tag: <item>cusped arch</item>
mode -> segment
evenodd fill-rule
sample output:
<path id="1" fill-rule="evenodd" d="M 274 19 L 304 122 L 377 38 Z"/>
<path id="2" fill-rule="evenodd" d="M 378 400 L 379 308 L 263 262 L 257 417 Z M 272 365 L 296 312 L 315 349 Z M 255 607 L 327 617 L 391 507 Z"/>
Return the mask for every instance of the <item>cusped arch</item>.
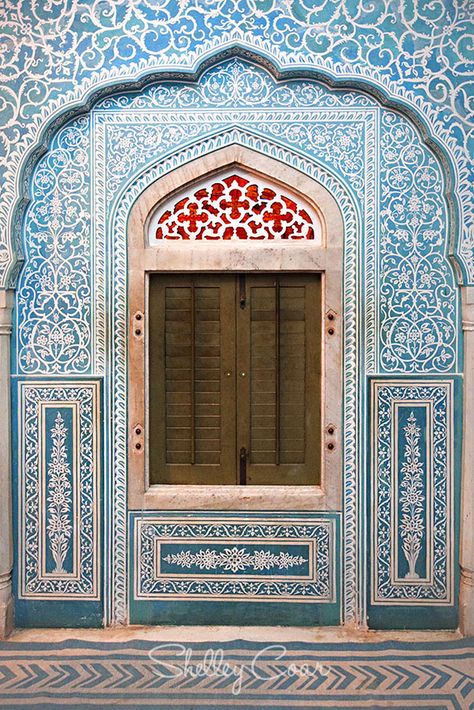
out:
<path id="1" fill-rule="evenodd" d="M 331 88 L 353 90 L 373 96 L 381 105 L 396 110 L 405 115 L 419 131 L 423 140 L 434 153 L 442 167 L 446 180 L 445 196 L 449 208 L 451 231 L 449 242 L 449 252 L 457 277 L 460 282 L 466 277 L 466 268 L 458 245 L 461 208 L 455 191 L 457 169 L 442 138 L 436 136 L 421 109 L 404 96 L 395 94 L 394 89 L 367 77 L 351 74 L 335 73 L 324 67 L 307 67 L 289 68 L 279 63 L 277 58 L 260 48 L 251 48 L 232 39 L 218 51 L 213 50 L 193 59 L 192 66 L 181 67 L 176 71 L 164 70 L 136 69 L 118 84 L 115 76 L 101 75 L 92 87 L 90 83 L 66 95 L 51 107 L 48 118 L 32 128 L 31 143 L 16 162 L 5 185 L 5 194 L 9 199 L 8 213 L 6 217 L 5 243 L 0 245 L 0 287 L 15 287 L 23 257 L 20 233 L 23 219 L 30 201 L 29 188 L 35 167 L 42 155 L 47 152 L 50 141 L 56 132 L 72 119 L 90 111 L 97 102 L 120 91 L 140 91 L 150 84 L 184 78 L 190 82 L 197 82 L 208 69 L 232 57 L 240 57 L 265 68 L 276 81 L 307 78 L 322 82 Z"/>

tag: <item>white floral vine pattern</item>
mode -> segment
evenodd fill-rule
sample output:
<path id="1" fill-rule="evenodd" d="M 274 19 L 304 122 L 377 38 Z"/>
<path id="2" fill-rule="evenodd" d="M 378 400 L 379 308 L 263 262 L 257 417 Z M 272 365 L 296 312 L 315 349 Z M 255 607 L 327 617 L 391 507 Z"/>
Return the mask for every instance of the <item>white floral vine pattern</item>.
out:
<path id="1" fill-rule="evenodd" d="M 465 198 L 465 237 L 459 251 L 470 274 L 474 273 L 472 222 L 467 166 L 472 158 L 473 124 L 471 54 L 472 3 L 466 0 L 396 3 L 386 0 L 366 4 L 353 0 L 295 0 L 287 3 L 280 0 L 164 0 L 158 4 L 143 0 L 72 0 L 66 3 L 56 0 L 46 3 L 4 0 L 0 28 L 1 103 L 0 124 L 4 137 L 0 146 L 0 177 L 4 186 L 4 199 L 0 204 L 0 226 L 4 230 L 12 214 L 11 210 L 17 199 L 22 158 L 36 140 L 48 117 L 81 98 L 95 86 L 156 71 L 164 67 L 180 69 L 195 67 L 200 58 L 233 42 L 270 55 L 283 66 L 313 66 L 336 76 L 354 76 L 383 88 L 418 110 L 450 150 L 454 169 L 461 178 L 460 192 Z M 4 278 L 13 256 L 5 233 L 0 241 L 0 276 Z"/>
<path id="2" fill-rule="evenodd" d="M 380 358 L 383 369 L 388 372 L 415 370 L 419 372 L 449 371 L 456 362 L 456 303 L 453 280 L 451 268 L 443 253 L 447 242 L 446 207 L 442 194 L 443 184 L 439 169 L 430 153 L 420 144 L 413 128 L 394 113 L 383 112 L 381 124 L 381 166 L 380 247 Z"/>
<path id="3" fill-rule="evenodd" d="M 402 539 L 402 548 L 408 563 L 408 571 L 404 577 L 413 580 L 420 577 L 416 572 L 416 565 L 421 549 L 421 544 L 425 530 L 423 517 L 425 496 L 423 492 L 425 484 L 423 480 L 424 468 L 421 459 L 419 444 L 421 431 L 413 411 L 411 411 L 404 429 L 405 436 L 404 459 L 401 467 L 400 502 L 402 513 L 400 524 L 400 535 Z"/>
<path id="4" fill-rule="evenodd" d="M 47 531 L 51 553 L 55 563 L 54 574 L 61 574 L 65 572 L 63 565 L 70 546 L 72 531 L 71 517 L 72 513 L 71 484 L 71 472 L 65 443 L 67 434 L 67 429 L 60 412 L 58 410 L 51 432 L 52 450 L 48 468 L 47 525 Z"/>
<path id="5" fill-rule="evenodd" d="M 53 374 L 70 371 L 85 373 L 89 371 L 91 363 L 91 251 L 90 236 L 91 228 L 89 142 L 89 118 L 81 118 L 62 130 L 55 140 L 48 155 L 40 163 L 34 177 L 34 198 L 29 210 L 25 228 L 28 257 L 22 273 L 18 294 L 18 321 L 17 346 L 19 365 L 25 373 L 42 372 Z"/>
<path id="6" fill-rule="evenodd" d="M 209 548 L 199 550 L 195 552 L 184 550 L 174 554 L 170 554 L 163 558 L 167 562 L 176 566 L 186 568 L 196 567 L 201 570 L 214 570 L 220 568 L 235 573 L 249 569 L 254 571 L 267 570 L 284 570 L 301 565 L 308 561 L 306 558 L 286 552 L 273 553 L 262 549 L 251 552 L 247 552 L 245 548 L 240 548 L 233 546 L 220 551 Z"/>

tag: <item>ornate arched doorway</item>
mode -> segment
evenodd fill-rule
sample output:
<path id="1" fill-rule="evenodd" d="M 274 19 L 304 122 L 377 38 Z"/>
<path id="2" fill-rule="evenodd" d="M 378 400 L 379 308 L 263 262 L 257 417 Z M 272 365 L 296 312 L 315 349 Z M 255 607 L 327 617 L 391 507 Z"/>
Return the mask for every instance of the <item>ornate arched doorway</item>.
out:
<path id="1" fill-rule="evenodd" d="M 458 463 L 449 443 L 455 420 L 459 361 L 456 284 L 446 255 L 448 214 L 441 167 L 408 120 L 357 91 L 334 91 L 308 78 L 276 82 L 267 71 L 250 62 L 232 59 L 209 69 L 192 85 L 165 81 L 141 91 L 104 99 L 58 132 L 33 175 L 32 200 L 24 224 L 26 260 L 17 291 L 14 357 L 16 427 L 15 475 L 17 617 L 21 624 L 68 625 L 72 611 L 80 624 L 204 620 L 217 609 L 222 622 L 234 622 L 243 609 L 236 580 L 242 570 L 230 571 L 229 589 L 219 592 L 224 567 L 217 566 L 215 598 L 186 601 L 187 589 L 203 585 L 196 560 L 201 549 L 189 542 L 208 525 L 225 532 L 226 548 L 209 547 L 208 564 L 229 546 L 239 558 L 280 559 L 283 529 L 301 531 L 303 525 L 328 526 L 334 540 L 330 561 L 333 596 L 321 603 L 291 602 L 284 611 L 270 595 L 287 582 L 278 579 L 253 614 L 254 623 L 271 618 L 277 607 L 283 623 L 367 623 L 375 625 L 444 626 L 456 625 Z M 146 455 L 148 427 L 145 415 L 128 420 L 131 372 L 146 415 L 143 360 L 127 369 L 130 342 L 144 348 L 147 315 L 144 273 L 329 273 L 332 269 L 340 278 L 321 278 L 321 303 L 322 363 L 339 336 L 342 340 L 342 371 L 335 353 L 321 402 L 320 448 L 329 461 L 338 461 L 338 472 L 325 489 L 316 482 L 304 503 L 304 485 L 284 486 L 268 498 L 253 485 L 215 493 L 193 490 L 191 502 L 178 491 L 149 487 L 144 466 L 133 463 Z M 264 234 L 256 220 L 265 212 L 274 225 L 276 210 L 267 210 L 266 188 L 276 195 L 280 217 L 295 202 L 299 226 L 312 225 L 313 239 L 242 239 L 234 226 L 229 239 L 210 239 L 219 229 L 196 240 L 162 238 L 182 235 L 178 227 L 204 212 L 196 192 L 233 189 L 227 178 L 248 181 L 238 189 L 252 187 L 254 234 Z M 60 542 L 55 521 L 55 458 L 62 457 L 63 503 L 68 502 Z M 234 544 L 240 524 L 270 535 L 258 548 Z M 179 586 L 169 587 L 170 604 L 152 596 L 164 573 Z M 309 547 L 288 551 L 292 559 L 303 559 L 302 576 L 309 575 Z M 409 436 L 417 438 L 417 461 L 408 461 Z M 416 463 L 421 484 L 409 482 Z M 177 555 L 192 561 L 190 569 L 175 561 Z M 147 242 L 148 216 L 156 243 Z M 326 417 L 324 407 L 340 407 L 333 417 Z M 231 76 L 234 88 L 230 106 L 227 89 Z M 315 581 L 294 581 L 299 590 Z M 407 509 L 401 492 L 411 490 Z M 256 585 L 269 571 L 258 569 Z M 180 541 L 169 542 L 174 529 Z"/>

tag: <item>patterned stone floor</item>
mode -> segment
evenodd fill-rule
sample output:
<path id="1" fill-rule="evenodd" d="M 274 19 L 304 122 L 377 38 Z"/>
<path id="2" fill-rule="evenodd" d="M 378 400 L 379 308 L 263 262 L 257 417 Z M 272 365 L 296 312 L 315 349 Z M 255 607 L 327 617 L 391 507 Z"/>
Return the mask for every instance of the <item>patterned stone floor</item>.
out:
<path id="1" fill-rule="evenodd" d="M 413 642 L 389 640 L 368 643 L 280 642 L 274 639 L 263 642 L 248 640 L 195 642 L 139 639 L 116 642 L 78 639 L 44 642 L 18 641 L 21 635 L 0 644 L 0 706 L 9 709 L 31 706 L 46 708 L 93 708 L 98 706 L 188 708 L 262 707 L 283 708 L 313 707 L 318 708 L 431 708 L 474 708 L 474 639 Z"/>

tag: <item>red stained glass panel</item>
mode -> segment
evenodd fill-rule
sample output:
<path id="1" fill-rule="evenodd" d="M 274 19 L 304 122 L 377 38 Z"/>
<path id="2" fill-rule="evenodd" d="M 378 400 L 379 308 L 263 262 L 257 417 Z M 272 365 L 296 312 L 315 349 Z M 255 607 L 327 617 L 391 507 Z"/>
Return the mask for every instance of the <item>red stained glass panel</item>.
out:
<path id="1" fill-rule="evenodd" d="M 290 197 L 283 195 L 275 188 L 258 184 L 247 177 L 235 174 L 200 188 L 190 195 L 180 199 L 173 207 L 165 210 L 158 217 L 154 236 L 156 240 L 217 240 L 221 241 L 234 240 L 313 240 L 315 236 L 313 221 L 307 210 Z"/>

